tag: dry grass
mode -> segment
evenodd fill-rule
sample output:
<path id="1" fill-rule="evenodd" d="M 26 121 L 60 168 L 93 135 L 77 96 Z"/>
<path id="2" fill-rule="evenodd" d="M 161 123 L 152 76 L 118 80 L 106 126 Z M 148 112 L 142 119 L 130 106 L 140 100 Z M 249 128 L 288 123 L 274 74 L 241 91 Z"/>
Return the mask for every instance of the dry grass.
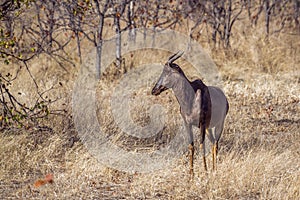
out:
<path id="1" fill-rule="evenodd" d="M 130 174 L 105 167 L 89 154 L 85 146 L 79 141 L 70 144 L 70 140 L 77 137 L 73 127 L 66 123 L 67 119 L 58 118 L 50 122 L 56 127 L 53 132 L 24 131 L 19 133 L 5 132 L 0 134 L 0 199 L 151 199 L 300 199 L 300 193 L 300 91 L 299 38 L 282 34 L 270 38 L 268 42 L 255 36 L 255 30 L 252 30 L 254 37 L 247 38 L 241 34 L 233 36 L 233 52 L 211 52 L 224 78 L 224 89 L 229 99 L 230 105 L 230 111 L 226 121 L 225 130 L 220 142 L 220 152 L 218 158 L 218 168 L 216 172 L 204 172 L 200 157 L 197 152 L 195 169 L 196 173 L 194 181 L 189 181 L 187 158 L 185 154 L 174 163 L 173 167 L 146 174 L 136 173 Z M 171 92 L 155 98 L 149 94 L 152 82 L 135 92 L 134 96 L 136 105 L 132 111 L 133 120 L 139 125 L 144 126 L 149 122 L 149 107 L 142 102 L 159 103 L 164 104 L 168 115 L 178 116 L 169 121 L 160 138 L 152 138 L 137 143 L 131 138 L 124 136 L 114 122 L 110 109 L 110 98 L 112 94 L 110 88 L 115 86 L 122 77 L 124 70 L 117 73 L 113 70 L 108 69 L 98 85 L 97 97 L 99 101 L 98 109 L 102 111 L 99 115 L 99 120 L 104 124 L 103 130 L 114 137 L 114 142 L 128 150 L 139 148 L 148 151 L 155 149 L 171 140 L 173 131 L 177 128 L 180 119 L 178 106 L 176 100 Z M 56 89 L 57 95 L 63 98 L 58 104 L 71 103 L 71 93 L 77 69 L 69 68 L 70 72 L 58 72 L 52 68 L 48 70 L 41 70 L 38 66 L 44 59 L 40 59 L 32 71 L 46 89 L 50 83 L 62 82 L 64 87 Z M 151 59 L 149 52 L 145 51 L 134 57 L 132 63 L 126 63 L 126 72 L 133 69 L 147 59 Z M 34 182 L 50 173 L 54 174 L 54 183 L 35 188 Z M 14 86 L 17 92 L 21 87 L 24 91 L 24 98 L 31 96 L 30 84 L 19 82 Z M 162 52 L 160 61 L 164 61 L 168 52 Z M 27 74 L 23 74 L 24 80 L 30 80 Z M 191 77 L 192 71 L 187 75 Z"/>

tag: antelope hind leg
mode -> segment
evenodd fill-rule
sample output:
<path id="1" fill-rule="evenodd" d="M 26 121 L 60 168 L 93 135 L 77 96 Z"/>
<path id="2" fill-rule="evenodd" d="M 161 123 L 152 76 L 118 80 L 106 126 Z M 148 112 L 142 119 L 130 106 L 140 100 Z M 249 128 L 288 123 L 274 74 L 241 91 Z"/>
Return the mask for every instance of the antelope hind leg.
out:
<path id="1" fill-rule="evenodd" d="M 194 146 L 192 142 L 190 145 L 189 143 L 189 157 L 190 171 L 190 175 L 192 179 L 194 176 L 193 164 L 194 154 Z"/>
<path id="2" fill-rule="evenodd" d="M 205 147 L 204 143 L 201 143 L 200 145 L 200 149 L 202 149 L 202 153 L 203 153 L 202 157 L 203 159 L 203 163 L 205 171 L 207 171 L 206 157 L 205 154 Z"/>

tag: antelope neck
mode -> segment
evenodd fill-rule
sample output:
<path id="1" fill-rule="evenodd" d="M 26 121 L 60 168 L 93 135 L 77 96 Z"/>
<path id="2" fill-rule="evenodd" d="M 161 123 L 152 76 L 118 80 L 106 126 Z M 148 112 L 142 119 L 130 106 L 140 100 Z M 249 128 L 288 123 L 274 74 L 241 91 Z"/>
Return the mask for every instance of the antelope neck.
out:
<path id="1" fill-rule="evenodd" d="M 192 112 L 192 108 L 195 95 L 194 89 L 192 87 L 188 79 L 183 76 L 179 76 L 179 78 L 177 78 L 173 87 L 172 88 L 173 91 L 175 96 L 176 96 L 178 102 L 179 102 L 181 109 L 184 113 L 189 114 Z"/>

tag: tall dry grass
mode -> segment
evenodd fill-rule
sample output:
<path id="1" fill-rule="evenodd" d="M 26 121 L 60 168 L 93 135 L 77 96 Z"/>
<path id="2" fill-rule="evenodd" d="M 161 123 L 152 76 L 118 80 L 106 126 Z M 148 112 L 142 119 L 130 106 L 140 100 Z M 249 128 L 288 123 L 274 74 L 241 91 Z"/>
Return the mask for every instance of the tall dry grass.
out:
<path id="1" fill-rule="evenodd" d="M 232 51 L 220 50 L 214 50 L 200 40 L 216 62 L 224 80 L 223 87 L 230 103 L 230 110 L 226 120 L 225 129 L 220 142 L 217 171 L 204 173 L 200 153 L 196 152 L 195 175 L 194 181 L 189 181 L 188 170 L 188 157 L 185 153 L 176 161 L 172 167 L 146 174 L 137 173 L 130 174 L 106 167 L 91 156 L 85 146 L 79 141 L 73 126 L 66 117 L 49 119 L 49 123 L 56 127 L 53 132 L 22 131 L 17 133 L 8 131 L 0 134 L 0 199 L 7 199 L 194 199 L 300 199 L 300 193 L 300 114 L 300 72 L 299 57 L 300 51 L 299 36 L 282 33 L 270 36 L 269 40 L 265 39 L 260 28 L 250 28 L 238 24 L 232 38 Z M 70 104 L 74 80 L 79 68 L 68 68 L 69 72 L 58 71 L 44 58 L 39 58 L 33 62 L 32 72 L 44 89 L 50 86 L 46 84 L 62 82 L 63 86 L 55 91 L 62 98 L 56 105 Z M 105 111 L 99 114 L 99 119 L 104 125 L 104 130 L 110 134 L 114 133 L 120 145 L 124 147 L 134 141 L 122 136 L 119 129 L 114 123 L 109 106 L 112 93 L 110 88 L 115 86 L 122 77 L 123 71 L 117 72 L 112 68 L 106 70 L 106 75 L 99 81 L 97 95 L 99 102 L 99 108 Z M 143 148 L 143 144 L 149 149 L 157 147 L 170 139 L 180 117 L 178 104 L 171 91 L 159 97 L 152 97 L 149 91 L 153 85 L 149 84 L 136 92 L 136 95 L 153 103 L 158 102 L 165 105 L 168 110 L 168 114 L 178 116 L 171 120 L 162 135 L 162 143 L 158 145 L 154 140 L 145 141 L 134 148 Z M 136 123 L 144 126 L 148 121 L 147 105 L 140 103 L 132 110 L 132 115 Z M 125 66 L 127 71 L 131 70 L 140 65 L 147 59 L 151 59 L 151 51 L 140 52 Z M 22 81 L 13 86 L 15 90 L 22 89 L 24 93 L 23 99 L 27 101 L 34 91 L 29 83 Z M 54 175 L 54 183 L 35 188 L 34 182 L 50 173 Z M 164 62 L 169 52 L 161 52 L 161 60 L 155 62 Z M 24 71 L 23 80 L 31 80 Z M 207 166 L 211 169 L 211 156 Z M 186 67 L 183 62 L 184 70 L 190 70 Z M 192 72 L 186 74 L 191 78 Z M 250 30 L 248 34 L 243 33 Z M 71 111 L 70 106 L 66 107 Z"/>

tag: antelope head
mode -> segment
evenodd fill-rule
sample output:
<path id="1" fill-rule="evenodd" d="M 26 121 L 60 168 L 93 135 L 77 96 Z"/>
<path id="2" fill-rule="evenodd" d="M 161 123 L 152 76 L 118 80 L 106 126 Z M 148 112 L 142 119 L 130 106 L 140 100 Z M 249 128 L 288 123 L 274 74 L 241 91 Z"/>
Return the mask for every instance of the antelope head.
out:
<path id="1" fill-rule="evenodd" d="M 174 75 L 183 74 L 183 73 L 181 69 L 177 64 L 173 63 L 176 60 L 182 56 L 184 52 L 182 51 L 180 51 L 170 57 L 169 58 L 167 62 L 165 63 L 162 74 L 161 74 L 159 79 L 152 90 L 152 95 L 158 95 L 164 91 L 172 87 L 177 79 L 174 79 Z"/>

